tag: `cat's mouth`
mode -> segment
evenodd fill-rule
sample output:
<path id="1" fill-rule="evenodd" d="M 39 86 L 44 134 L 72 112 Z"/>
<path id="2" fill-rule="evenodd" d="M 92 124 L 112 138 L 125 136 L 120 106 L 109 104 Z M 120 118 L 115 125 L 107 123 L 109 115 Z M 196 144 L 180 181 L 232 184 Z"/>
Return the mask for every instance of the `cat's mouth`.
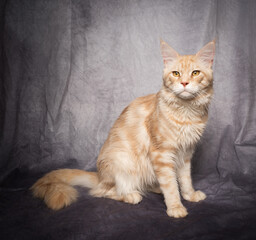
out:
<path id="1" fill-rule="evenodd" d="M 184 89 L 183 91 L 178 94 L 179 97 L 186 100 L 193 99 L 195 96 L 195 94 L 188 91 Z"/>

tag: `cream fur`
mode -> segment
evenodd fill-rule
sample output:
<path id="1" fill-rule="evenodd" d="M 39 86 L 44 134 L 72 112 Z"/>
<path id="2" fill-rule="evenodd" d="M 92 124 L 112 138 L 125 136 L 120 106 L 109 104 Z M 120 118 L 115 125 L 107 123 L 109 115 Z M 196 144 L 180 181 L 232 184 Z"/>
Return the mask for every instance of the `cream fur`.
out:
<path id="1" fill-rule="evenodd" d="M 91 188 L 90 194 L 97 197 L 105 197 L 134 204 L 139 203 L 142 199 L 142 195 L 147 191 L 161 192 L 164 196 L 168 215 L 177 218 L 186 216 L 187 212 L 180 200 L 179 186 L 184 199 L 196 202 L 202 200 L 206 197 L 204 193 L 194 190 L 190 176 L 191 160 L 195 147 L 202 134 L 205 127 L 208 115 L 208 107 L 213 93 L 212 82 L 212 65 L 215 43 L 211 42 L 195 55 L 181 56 L 166 43 L 161 40 L 161 49 L 164 61 L 163 86 L 158 93 L 135 99 L 121 114 L 110 131 L 109 135 L 100 152 L 97 162 L 98 173 L 91 173 L 80 170 L 63 169 L 49 173 L 39 180 L 31 187 L 35 196 L 43 198 L 49 207 L 57 210 L 72 203 L 77 197 L 77 191 L 71 186 L 79 185 Z M 194 70 L 201 71 L 196 77 L 191 74 Z M 180 72 L 178 77 L 174 75 L 174 71 Z"/>

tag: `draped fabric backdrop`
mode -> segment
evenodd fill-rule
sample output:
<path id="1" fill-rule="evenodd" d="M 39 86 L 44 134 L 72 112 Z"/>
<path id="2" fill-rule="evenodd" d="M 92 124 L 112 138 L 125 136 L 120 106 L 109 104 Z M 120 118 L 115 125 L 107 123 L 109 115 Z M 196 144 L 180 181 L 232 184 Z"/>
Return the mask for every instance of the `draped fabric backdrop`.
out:
<path id="1" fill-rule="evenodd" d="M 3 183 L 1 190 L 8 201 L 4 201 L 5 212 L 12 220 L 1 219 L 10 227 L 20 218 L 8 203 L 16 198 L 27 206 L 23 199 L 35 206 L 33 210 L 29 209 L 30 217 L 38 211 L 46 211 L 42 202 L 34 200 L 26 189 L 43 173 L 56 168 L 69 167 L 85 169 L 95 169 L 97 156 L 110 128 L 125 106 L 137 97 L 157 92 L 161 88 L 163 63 L 160 53 L 160 37 L 181 54 L 193 54 L 210 41 L 216 38 L 216 55 L 214 65 L 214 86 L 215 92 L 209 113 L 209 123 L 193 157 L 193 169 L 195 186 L 206 192 L 208 196 L 202 208 L 197 204 L 185 205 L 197 210 L 191 215 L 191 219 L 201 213 L 204 217 L 215 216 L 214 223 L 219 230 L 211 229 L 209 222 L 204 231 L 235 239 L 240 236 L 234 229 L 243 229 L 248 236 L 255 237 L 248 218 L 255 222 L 256 174 L 256 44 L 256 2 L 244 0 L 118 0 L 1 0 L 0 5 L 0 134 L 0 179 Z M 109 204 L 114 208 L 129 208 L 145 214 L 139 206 L 129 206 L 107 200 L 94 200 L 84 193 L 80 193 L 92 204 L 102 206 Z M 162 235 L 156 230 L 147 235 L 145 229 L 141 228 L 133 231 L 145 231 L 141 238 L 150 239 L 146 236 L 156 236 L 160 239 L 170 235 Z M 150 195 L 144 201 L 151 210 L 150 199 L 154 199 L 154 205 L 163 203 L 161 196 Z M 160 208 L 161 217 L 170 225 L 172 220 L 165 215 L 164 204 Z M 190 236 L 199 237 L 202 231 L 202 221 Z M 19 230 L 9 230 L 7 226 L 4 231 L 6 239 L 13 239 L 11 233 Z M 41 233 L 42 239 L 59 239 L 54 235 Z M 130 239 L 136 235 L 115 235 L 120 239 Z M 32 235 L 22 235 L 21 239 L 40 239 Z M 217 214 L 228 208 L 231 210 L 224 217 Z M 112 232 L 106 227 L 99 230 L 98 234 Z M 178 222 L 177 229 L 187 228 L 182 221 Z M 45 224 L 43 228 L 47 232 L 46 216 L 49 211 L 43 213 Z M 87 232 L 81 233 L 81 239 L 90 239 Z M 109 233 L 101 239 L 116 239 Z M 183 239 L 185 233 L 181 233 L 173 239 Z M 23 184 L 31 175 L 36 178 Z M 159 224 L 158 220 L 150 227 Z M 73 239 L 80 239 L 77 234 Z M 24 191 L 16 192 L 23 187 Z M 65 222 L 70 223 L 67 216 Z M 12 189 L 11 193 L 5 189 Z M 72 216 L 75 220 L 79 216 Z M 237 215 L 231 215 L 236 211 Z"/>

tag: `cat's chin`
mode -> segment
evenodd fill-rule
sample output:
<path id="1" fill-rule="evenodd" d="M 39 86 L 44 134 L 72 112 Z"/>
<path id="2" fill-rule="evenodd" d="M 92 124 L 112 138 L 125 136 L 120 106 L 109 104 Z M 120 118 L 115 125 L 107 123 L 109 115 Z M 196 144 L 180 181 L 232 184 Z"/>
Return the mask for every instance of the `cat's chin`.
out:
<path id="1" fill-rule="evenodd" d="M 195 95 L 189 92 L 185 91 L 184 91 L 180 93 L 179 92 L 178 97 L 185 100 L 190 100 L 194 98 L 195 96 Z"/>

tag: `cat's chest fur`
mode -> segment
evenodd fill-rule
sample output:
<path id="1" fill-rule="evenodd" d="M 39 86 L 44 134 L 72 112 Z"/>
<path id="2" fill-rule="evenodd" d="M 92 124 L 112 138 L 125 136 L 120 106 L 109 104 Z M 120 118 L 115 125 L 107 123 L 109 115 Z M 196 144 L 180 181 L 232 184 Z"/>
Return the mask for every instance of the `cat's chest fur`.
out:
<path id="1" fill-rule="evenodd" d="M 183 147 L 181 148 L 189 148 L 194 145 L 198 142 L 204 130 L 207 117 L 204 112 L 200 110 L 197 112 L 191 112 L 191 109 L 181 112 L 175 109 L 163 108 L 162 111 L 162 118 L 164 118 L 168 121 L 163 121 L 159 124 L 165 124 L 166 126 L 165 131 L 168 127 L 169 133 L 161 132 L 167 136 L 168 141 L 173 145 L 174 143 L 177 148 Z"/>
<path id="2" fill-rule="evenodd" d="M 182 124 L 179 126 L 177 126 L 177 133 L 175 137 L 178 145 L 186 148 L 197 143 L 199 140 L 202 134 L 205 127 L 205 124 L 201 122 L 196 122 L 194 123 L 186 123 Z"/>

